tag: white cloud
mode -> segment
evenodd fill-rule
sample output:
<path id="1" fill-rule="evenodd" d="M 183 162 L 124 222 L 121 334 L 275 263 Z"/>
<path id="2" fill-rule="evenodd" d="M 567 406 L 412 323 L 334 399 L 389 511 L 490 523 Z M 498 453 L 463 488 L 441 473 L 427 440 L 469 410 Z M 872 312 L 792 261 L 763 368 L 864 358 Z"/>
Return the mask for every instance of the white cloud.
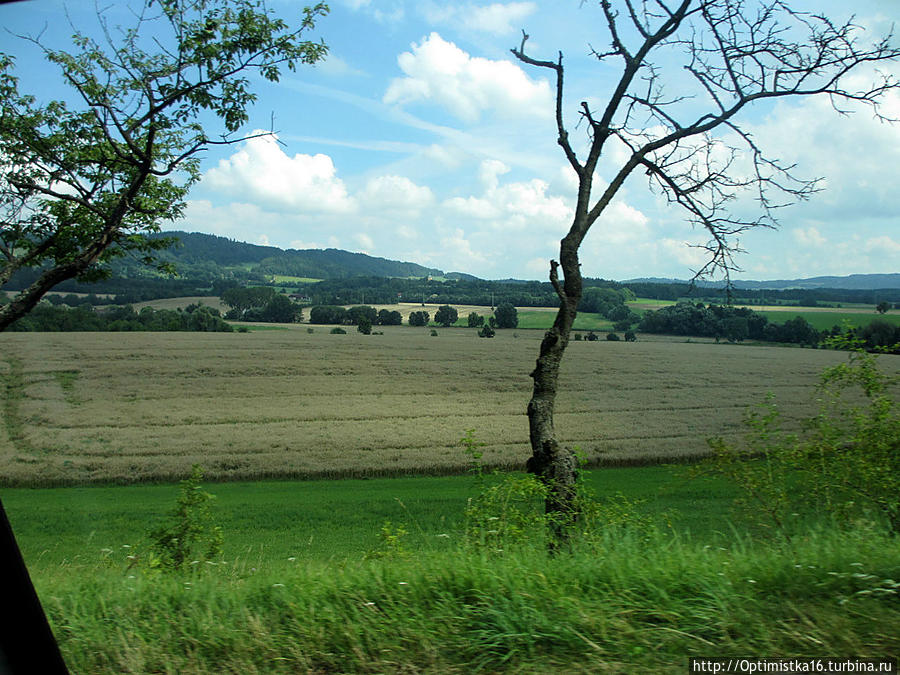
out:
<path id="1" fill-rule="evenodd" d="M 421 209 L 428 207 L 435 201 L 434 196 L 430 188 L 423 186 L 418 186 L 406 177 L 393 175 L 382 175 L 369 180 L 363 190 L 358 196 L 358 201 L 362 204 L 367 213 L 382 210 L 403 212 L 413 216 L 417 215 Z"/>
<path id="2" fill-rule="evenodd" d="M 452 269 L 476 269 L 475 265 L 484 264 L 488 261 L 484 255 L 473 248 L 471 243 L 466 237 L 464 230 L 457 228 L 440 239 L 442 255 Z"/>
<path id="3" fill-rule="evenodd" d="M 443 201 L 443 207 L 456 214 L 484 221 L 490 221 L 491 228 L 507 231 L 529 229 L 535 232 L 560 231 L 572 217 L 572 207 L 564 198 L 549 193 L 549 184 L 539 179 L 522 182 L 499 183 L 499 176 L 510 170 L 506 165 L 496 160 L 486 160 L 481 163 L 478 174 L 484 192 L 480 196 L 456 197 Z"/>
<path id="4" fill-rule="evenodd" d="M 827 244 L 827 239 L 823 237 L 816 227 L 810 227 L 806 228 L 800 228 L 794 229 L 792 233 L 794 238 L 801 246 L 813 248 L 821 248 Z"/>
<path id="5" fill-rule="evenodd" d="M 448 4 L 441 7 L 432 2 L 422 4 L 422 10 L 426 19 L 433 23 L 445 23 L 466 30 L 487 33 L 500 36 L 507 35 L 521 27 L 523 20 L 537 10 L 537 5 L 533 2 L 494 3 L 484 6 L 470 4 Z"/>
<path id="6" fill-rule="evenodd" d="M 485 190 L 495 190 L 499 183 L 499 176 L 508 173 L 511 169 L 505 164 L 499 160 L 491 159 L 481 161 L 478 174 L 479 180 Z"/>
<path id="7" fill-rule="evenodd" d="M 325 247 L 315 242 L 308 242 L 301 240 L 292 240 L 289 245 L 289 248 L 298 250 L 319 249 L 325 248 Z"/>
<path id="8" fill-rule="evenodd" d="M 375 248 L 374 242 L 370 236 L 364 233 L 356 233 L 353 237 L 353 239 L 359 246 L 362 252 L 368 253 Z"/>
<path id="9" fill-rule="evenodd" d="M 469 122 L 478 121 L 483 111 L 491 111 L 505 117 L 549 116 L 554 110 L 548 81 L 544 79 L 533 81 L 521 68 L 509 61 L 499 61 L 471 56 L 451 42 L 445 41 L 434 31 L 419 44 L 412 44 L 412 51 L 402 53 L 398 58 L 398 64 L 406 76 L 392 81 L 382 99 L 388 104 L 403 104 L 421 101 L 432 101 L 443 106 L 459 119 Z"/>
<path id="10" fill-rule="evenodd" d="M 309 212 L 347 213 L 354 210 L 355 206 L 342 180 L 337 177 L 335 167 L 330 157 L 323 154 L 310 155 L 296 154 L 292 157 L 285 154 L 274 136 L 251 138 L 235 153 L 204 174 L 203 183 L 208 188 L 235 198 L 258 202 L 267 209 Z"/>
<path id="11" fill-rule="evenodd" d="M 896 256 L 900 257 L 900 240 L 896 240 L 889 236 L 884 236 L 874 237 L 867 240 L 864 247 L 867 252 L 872 253 L 877 253 L 888 256 Z"/>

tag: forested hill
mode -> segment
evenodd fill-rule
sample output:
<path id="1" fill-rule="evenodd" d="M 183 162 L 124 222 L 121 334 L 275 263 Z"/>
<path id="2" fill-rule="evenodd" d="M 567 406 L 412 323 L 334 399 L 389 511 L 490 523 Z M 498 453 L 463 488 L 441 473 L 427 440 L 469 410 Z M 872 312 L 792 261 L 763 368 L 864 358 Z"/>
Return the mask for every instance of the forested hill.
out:
<path id="1" fill-rule="evenodd" d="M 733 280 L 733 288 L 740 290 L 802 290 L 825 289 L 865 290 L 896 289 L 900 288 L 900 272 L 889 274 L 854 274 L 846 276 L 825 276 L 787 280 L 754 281 L 750 280 Z M 641 284 L 690 285 L 687 280 L 657 278 L 639 278 L 620 282 L 629 286 Z M 720 289 L 724 287 L 724 281 L 713 282 L 698 280 L 693 285 L 703 289 Z"/>
<path id="2" fill-rule="evenodd" d="M 403 262 L 335 249 L 315 250 L 283 250 L 275 247 L 250 244 L 208 234 L 179 232 L 165 232 L 158 236 L 169 236 L 178 238 L 178 243 L 160 255 L 163 260 L 174 263 L 180 275 L 186 277 L 222 277 L 225 270 L 246 272 L 256 276 L 282 275 L 316 279 L 348 278 L 356 276 L 407 277 L 443 276 L 443 271 L 408 262 Z M 121 269 L 116 271 L 131 277 L 136 270 Z M 225 268 L 217 271 L 214 267 Z"/>

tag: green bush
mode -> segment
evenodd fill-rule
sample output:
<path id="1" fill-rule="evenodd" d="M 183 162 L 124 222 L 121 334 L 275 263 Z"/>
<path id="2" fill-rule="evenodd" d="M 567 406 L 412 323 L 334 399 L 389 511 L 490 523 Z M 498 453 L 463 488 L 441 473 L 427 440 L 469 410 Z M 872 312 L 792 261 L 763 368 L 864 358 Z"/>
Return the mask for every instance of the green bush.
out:
<path id="1" fill-rule="evenodd" d="M 819 413 L 806 420 L 800 433 L 789 433 L 783 430 L 773 394 L 745 421 L 751 433 L 745 444 L 734 446 L 717 437 L 709 441 L 714 456 L 699 472 L 727 477 L 744 493 L 738 501 L 762 524 L 789 538 L 804 524 L 803 517 L 827 514 L 840 525 L 852 524 L 861 518 L 882 521 L 894 534 L 900 534 L 900 415 L 892 395 L 898 380 L 879 372 L 875 355 L 860 351 L 851 353 L 848 362 L 827 369 L 823 372 L 818 390 Z"/>
<path id="2" fill-rule="evenodd" d="M 334 327 L 330 330 L 330 334 L 346 334 L 347 332 L 346 330 L 340 327 Z"/>
<path id="3" fill-rule="evenodd" d="M 204 490 L 201 484 L 203 474 L 200 465 L 193 465 L 190 478 L 181 481 L 180 493 L 167 524 L 154 529 L 149 534 L 151 541 L 150 548 L 152 556 L 149 566 L 167 571 L 175 571 L 184 569 L 186 565 L 209 560 L 221 554 L 223 542 L 221 527 L 214 526 L 210 510 L 210 503 L 215 497 Z"/>
<path id="4" fill-rule="evenodd" d="M 493 338 L 495 335 L 495 329 L 489 325 L 485 323 L 478 332 L 478 336 L 484 338 Z"/>

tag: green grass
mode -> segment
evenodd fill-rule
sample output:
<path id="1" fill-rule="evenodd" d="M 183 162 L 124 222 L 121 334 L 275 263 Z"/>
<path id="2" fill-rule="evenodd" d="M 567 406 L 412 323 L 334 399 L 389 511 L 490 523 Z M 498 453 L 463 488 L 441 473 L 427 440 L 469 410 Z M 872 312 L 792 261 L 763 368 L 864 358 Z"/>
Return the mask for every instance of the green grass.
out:
<path id="1" fill-rule="evenodd" d="M 214 514 L 225 533 L 225 558 L 249 557 L 270 563 L 294 557 L 306 560 L 358 559 L 378 543 L 377 533 L 385 520 L 405 524 L 417 549 L 442 551 L 457 541 L 466 500 L 477 492 L 473 476 L 461 476 L 329 481 L 280 481 L 207 484 L 208 491 L 215 495 Z M 1 489 L 0 494 L 28 564 L 42 570 L 64 563 L 89 567 L 113 550 L 120 560 L 145 546 L 144 534 L 160 522 L 173 505 L 178 492 L 177 484 L 135 486 L 31 489 Z M 588 484 L 601 498 L 620 492 L 643 503 L 641 507 L 651 514 L 675 512 L 683 514 L 675 521 L 682 532 L 703 533 L 711 541 L 730 530 L 731 489 L 724 482 L 688 480 L 684 466 L 656 466 L 640 468 L 607 468 L 588 472 Z"/>
<path id="2" fill-rule="evenodd" d="M 37 585 L 72 672 L 495 673 L 684 673 L 690 656 L 890 656 L 900 651 L 900 612 L 895 581 L 900 573 L 900 540 L 876 533 L 818 530 L 789 548 L 736 541 L 720 548 L 665 534 L 639 538 L 621 532 L 608 534 L 596 549 L 550 557 L 537 550 L 493 556 L 463 551 L 340 565 L 292 563 L 273 567 L 241 563 L 203 568 L 192 575 L 162 576 L 101 570 L 89 577 L 73 576 L 63 567 Z"/>
<path id="3" fill-rule="evenodd" d="M 549 311 L 518 310 L 518 329 L 534 329 L 547 330 L 552 326 L 555 318 L 555 312 Z M 572 330 L 579 331 L 600 331 L 607 332 L 613 330 L 613 323 L 598 314 L 588 313 L 578 313 Z"/>
<path id="4" fill-rule="evenodd" d="M 319 282 L 321 279 L 276 274 L 274 275 L 269 275 L 271 281 L 277 284 L 310 284 Z"/>
<path id="5" fill-rule="evenodd" d="M 143 534 L 173 507 L 177 485 L 0 490 L 39 594 L 71 672 L 410 673 L 683 673 L 689 656 L 807 656 L 827 647 L 828 656 L 890 656 L 899 650 L 900 540 L 862 523 L 845 532 L 819 524 L 789 544 L 750 539 L 730 510 L 734 487 L 717 480 L 690 481 L 683 465 L 592 470 L 587 481 L 601 497 L 624 493 L 648 514 L 675 513 L 673 524 L 648 531 L 608 527 L 568 552 L 550 558 L 536 542 L 494 553 L 466 546 L 461 531 L 463 509 L 479 485 L 475 476 L 329 481 L 206 484 L 215 497 L 214 515 L 225 532 L 226 549 L 217 564 L 202 563 L 181 574 L 165 574 L 146 566 Z M 378 531 L 386 520 L 404 525 L 410 534 L 384 559 L 365 559 L 365 553 L 379 548 Z"/>
<path id="6" fill-rule="evenodd" d="M 770 323 L 781 324 L 798 316 L 803 318 L 818 330 L 829 330 L 836 325 L 842 327 L 846 322 L 855 327 L 863 327 L 875 320 L 881 320 L 896 325 L 900 325 L 900 314 L 893 314 L 879 315 L 873 311 L 865 312 L 833 311 L 805 311 L 799 309 L 795 311 L 767 311 L 753 310 L 767 317 Z"/>

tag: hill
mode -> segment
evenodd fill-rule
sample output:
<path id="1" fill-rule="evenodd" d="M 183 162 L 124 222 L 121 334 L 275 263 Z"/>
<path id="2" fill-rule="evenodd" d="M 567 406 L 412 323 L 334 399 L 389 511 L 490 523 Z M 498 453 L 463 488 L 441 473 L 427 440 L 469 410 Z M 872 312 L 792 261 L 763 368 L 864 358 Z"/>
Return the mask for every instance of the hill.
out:
<path id="1" fill-rule="evenodd" d="M 233 271 L 240 270 L 258 276 L 279 275 L 319 279 L 345 278 L 354 276 L 405 277 L 444 276 L 443 270 L 421 266 L 415 263 L 403 262 L 335 249 L 283 250 L 275 247 L 250 244 L 208 234 L 180 232 L 166 232 L 159 235 L 176 237 L 178 242 L 160 255 L 163 260 L 174 263 L 182 276 L 191 277 L 200 272 L 202 277 L 209 273 L 210 263 Z"/>
<path id="2" fill-rule="evenodd" d="M 747 290 L 768 290 L 829 289 L 866 290 L 893 289 L 900 288 L 900 272 L 889 274 L 856 274 L 845 276 L 822 276 L 802 279 L 761 281 L 749 280 L 733 280 L 733 288 Z M 625 285 L 635 283 L 678 284 L 691 284 L 686 280 L 650 277 L 633 279 L 620 282 Z M 720 281 L 714 282 L 700 280 L 695 282 L 695 286 L 702 288 L 724 288 L 724 283 Z"/>

